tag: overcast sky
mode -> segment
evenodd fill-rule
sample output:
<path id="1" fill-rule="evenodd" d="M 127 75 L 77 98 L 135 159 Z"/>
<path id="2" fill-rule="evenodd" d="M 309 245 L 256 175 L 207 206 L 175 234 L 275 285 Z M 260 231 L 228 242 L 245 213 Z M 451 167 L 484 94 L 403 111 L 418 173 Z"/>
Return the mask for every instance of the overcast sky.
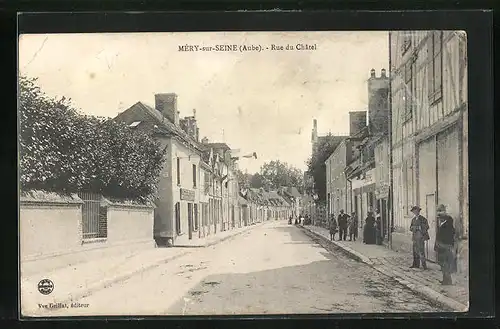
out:
<path id="1" fill-rule="evenodd" d="M 254 173 L 266 161 L 278 159 L 305 170 L 305 163 L 311 152 L 311 131 L 313 118 L 317 118 L 320 134 L 333 133 L 348 134 L 348 111 L 367 109 L 367 81 L 371 67 L 375 68 L 379 76 L 381 67 L 388 69 L 388 32 L 382 32 L 230 32 L 212 33 L 73 34 L 23 35 L 19 42 L 19 68 L 21 74 L 39 78 L 38 83 L 49 96 L 69 96 L 77 108 L 88 114 L 113 117 L 138 101 L 154 106 L 154 93 L 173 92 L 178 93 L 178 106 L 182 116 L 192 115 L 195 108 L 201 137 L 206 136 L 212 141 L 223 141 L 245 153 L 257 152 L 258 160 L 241 160 L 240 167 Z M 261 52 L 179 52 L 178 46 L 187 44 L 213 46 L 217 44 L 260 45 L 265 49 Z M 317 45 L 317 49 L 309 51 L 267 51 L 266 47 L 299 43 Z"/>

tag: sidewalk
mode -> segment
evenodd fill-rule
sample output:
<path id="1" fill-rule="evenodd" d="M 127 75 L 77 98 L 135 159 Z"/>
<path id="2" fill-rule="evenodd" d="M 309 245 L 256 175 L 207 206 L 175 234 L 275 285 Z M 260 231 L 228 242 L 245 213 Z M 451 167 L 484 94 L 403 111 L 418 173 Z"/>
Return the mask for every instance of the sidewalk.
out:
<path id="1" fill-rule="evenodd" d="M 229 239 L 257 226 L 253 225 L 218 233 L 196 242 L 189 246 L 183 247 L 161 248 L 154 248 L 146 250 L 128 250 L 118 255 L 116 253 L 109 256 L 52 270 L 29 274 L 21 278 L 21 301 L 23 316 L 30 316 L 40 313 L 38 304 L 59 303 L 70 303 L 78 300 L 117 282 L 123 281 L 175 259 L 196 251 L 191 247 L 208 247 Z M 41 279 L 50 279 L 54 285 L 54 290 L 48 295 L 43 295 L 38 291 L 37 286 Z"/>
<path id="2" fill-rule="evenodd" d="M 180 245 L 174 246 L 178 248 L 201 247 L 208 247 L 223 241 L 230 238 L 234 237 L 250 229 L 254 228 L 259 225 L 262 225 L 267 222 L 259 222 L 254 224 L 249 225 L 238 228 L 239 227 L 232 228 L 225 231 L 217 231 L 217 233 L 212 233 L 201 238 L 196 238 L 188 241 Z"/>
<path id="3" fill-rule="evenodd" d="M 355 241 L 332 241 L 332 243 L 354 258 L 372 267 L 378 271 L 386 275 L 391 277 L 415 292 L 442 305 L 452 310 L 464 312 L 468 310 L 469 289 L 468 284 L 468 279 L 465 274 L 455 274 L 453 277 L 454 281 L 454 285 L 450 286 L 441 286 L 442 275 L 439 265 L 428 262 L 428 270 L 414 269 L 409 268 L 412 262 L 412 255 L 399 253 L 384 246 L 374 245 L 365 245 L 361 239 Z M 329 241 L 330 237 L 328 230 L 324 228 L 315 226 L 300 226 L 305 230 L 310 232 L 318 237 Z"/>

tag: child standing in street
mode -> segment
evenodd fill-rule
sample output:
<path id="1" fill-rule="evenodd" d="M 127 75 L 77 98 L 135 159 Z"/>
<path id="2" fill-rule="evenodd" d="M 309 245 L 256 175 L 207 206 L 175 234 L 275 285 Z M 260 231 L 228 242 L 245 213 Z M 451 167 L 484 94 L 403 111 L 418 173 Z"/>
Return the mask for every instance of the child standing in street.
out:
<path id="1" fill-rule="evenodd" d="M 337 223 L 334 216 L 332 214 L 329 225 L 330 239 L 332 242 L 334 239 L 334 237 L 337 231 Z"/>

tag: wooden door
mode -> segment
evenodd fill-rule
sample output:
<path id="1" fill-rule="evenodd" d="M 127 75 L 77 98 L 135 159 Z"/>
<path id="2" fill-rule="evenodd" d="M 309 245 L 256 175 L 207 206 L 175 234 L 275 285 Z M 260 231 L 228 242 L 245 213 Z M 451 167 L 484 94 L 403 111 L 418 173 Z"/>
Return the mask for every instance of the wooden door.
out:
<path id="1" fill-rule="evenodd" d="M 192 203 L 188 203 L 187 205 L 188 209 L 188 235 L 190 240 L 192 239 L 193 235 L 193 205 Z"/>

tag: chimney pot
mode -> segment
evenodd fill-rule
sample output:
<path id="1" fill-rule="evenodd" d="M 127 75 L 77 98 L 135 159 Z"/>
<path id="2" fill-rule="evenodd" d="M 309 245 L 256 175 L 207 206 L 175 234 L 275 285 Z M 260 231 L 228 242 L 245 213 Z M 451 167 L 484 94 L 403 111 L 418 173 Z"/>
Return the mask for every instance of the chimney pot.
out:
<path id="1" fill-rule="evenodd" d="M 370 71 L 370 75 L 373 79 L 375 76 L 375 69 L 372 68 Z"/>
<path id="2" fill-rule="evenodd" d="M 386 71 L 387 70 L 383 69 L 381 71 L 381 77 L 386 77 Z"/>

